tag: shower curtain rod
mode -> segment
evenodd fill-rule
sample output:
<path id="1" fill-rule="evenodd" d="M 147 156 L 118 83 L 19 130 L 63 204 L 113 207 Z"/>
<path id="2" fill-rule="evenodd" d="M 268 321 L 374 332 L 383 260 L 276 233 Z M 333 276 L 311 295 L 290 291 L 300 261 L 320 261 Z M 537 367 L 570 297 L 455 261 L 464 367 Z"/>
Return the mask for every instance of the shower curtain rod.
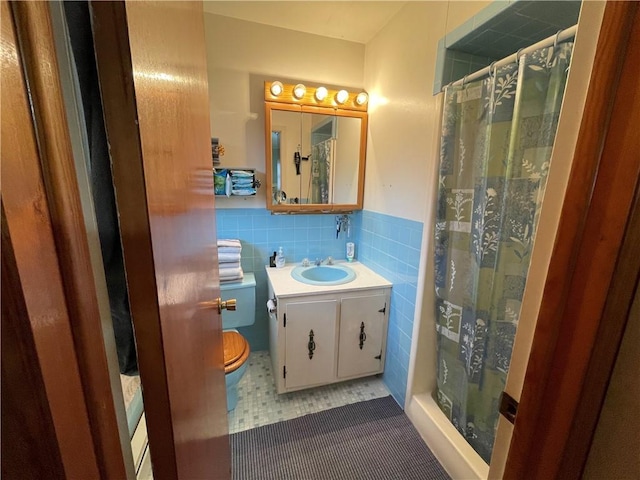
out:
<path id="1" fill-rule="evenodd" d="M 498 61 L 492 63 L 492 64 L 447 85 L 447 86 L 459 86 L 487 75 L 492 69 L 497 68 L 518 60 L 522 54 L 527 54 L 538 49 L 546 47 L 566 40 L 575 36 L 577 29 L 577 25 L 568 28 L 546 38 L 528 47 L 521 49 L 517 52 L 506 57 Z"/>

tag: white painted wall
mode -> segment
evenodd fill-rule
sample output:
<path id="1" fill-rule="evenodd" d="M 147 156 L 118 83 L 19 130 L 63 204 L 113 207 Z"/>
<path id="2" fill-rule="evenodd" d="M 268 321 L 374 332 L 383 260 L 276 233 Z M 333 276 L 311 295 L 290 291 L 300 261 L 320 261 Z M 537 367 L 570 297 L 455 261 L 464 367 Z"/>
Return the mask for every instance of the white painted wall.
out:
<path id="1" fill-rule="evenodd" d="M 437 98 L 432 95 L 438 40 L 490 3 L 486 1 L 472 1 L 410 2 L 366 45 L 364 87 L 370 93 L 369 124 L 364 209 L 423 222 L 432 191 L 436 184 L 431 172 L 433 163 L 439 161 L 435 153 L 433 132 L 439 120 L 436 113 Z"/>
<path id="2" fill-rule="evenodd" d="M 251 167 L 256 169 L 258 178 L 265 183 L 264 81 L 278 79 L 287 83 L 303 82 L 311 86 L 322 84 L 329 88 L 341 87 L 355 90 L 363 88 L 365 45 L 347 41 L 298 32 L 291 30 L 205 13 L 205 26 L 207 49 L 212 137 L 218 137 L 225 148 L 225 154 L 221 161 L 221 167 Z M 217 197 L 217 208 L 266 208 L 264 186 L 255 197 L 231 198 Z"/>

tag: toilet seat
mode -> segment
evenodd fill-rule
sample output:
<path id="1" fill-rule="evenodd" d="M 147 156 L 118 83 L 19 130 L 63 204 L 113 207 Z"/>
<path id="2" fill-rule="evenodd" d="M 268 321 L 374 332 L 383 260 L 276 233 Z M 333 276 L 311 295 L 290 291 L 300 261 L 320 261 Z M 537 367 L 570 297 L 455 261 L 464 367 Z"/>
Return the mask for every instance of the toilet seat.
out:
<path id="1" fill-rule="evenodd" d="M 224 359 L 225 369 L 225 374 L 231 373 L 241 367 L 249 356 L 250 350 L 248 342 L 241 334 L 236 331 L 223 331 L 223 338 Z"/>

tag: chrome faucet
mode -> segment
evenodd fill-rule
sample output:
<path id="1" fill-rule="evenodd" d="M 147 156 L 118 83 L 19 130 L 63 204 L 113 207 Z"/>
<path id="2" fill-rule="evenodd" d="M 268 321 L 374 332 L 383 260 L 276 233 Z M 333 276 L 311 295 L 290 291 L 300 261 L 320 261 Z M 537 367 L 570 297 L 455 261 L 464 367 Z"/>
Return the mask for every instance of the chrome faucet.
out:
<path id="1" fill-rule="evenodd" d="M 347 232 L 347 238 L 350 238 L 351 232 L 351 221 L 348 215 L 345 214 L 340 216 L 336 216 L 336 240 L 339 236 L 339 233 L 343 230 Z"/>
<path id="2" fill-rule="evenodd" d="M 329 256 L 324 260 L 320 258 L 316 258 L 315 263 L 316 266 L 318 266 L 322 265 L 323 262 L 327 264 L 325 265 L 333 265 L 333 258 L 330 256 Z"/>

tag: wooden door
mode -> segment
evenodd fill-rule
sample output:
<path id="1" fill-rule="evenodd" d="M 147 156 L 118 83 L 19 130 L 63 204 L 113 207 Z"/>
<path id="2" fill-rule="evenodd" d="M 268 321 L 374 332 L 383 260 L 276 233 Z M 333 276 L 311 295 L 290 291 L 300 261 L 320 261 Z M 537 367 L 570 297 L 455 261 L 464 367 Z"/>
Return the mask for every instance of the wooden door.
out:
<path id="1" fill-rule="evenodd" d="M 538 317 L 503 478 L 566 479 L 580 478 L 606 388 L 640 271 L 638 252 L 640 168 L 640 137 L 637 133 L 640 116 L 640 10 L 637 2 L 607 2 L 572 167 Z"/>
<path id="2" fill-rule="evenodd" d="M 99 54 L 116 185 L 143 381 L 155 478 L 229 478 L 230 474 L 220 315 L 199 305 L 218 296 L 213 194 L 203 22 L 200 4 L 132 4 L 127 11 L 123 3 L 100 3 L 95 10 L 96 38 L 103 40 Z M 60 83 L 49 10 L 46 2 L 2 2 L 2 266 L 2 382 L 3 429 L 2 476 L 20 478 L 26 475 L 78 478 L 133 478 L 126 427 L 117 417 L 109 372 L 99 308 Z M 25 386 L 39 384 L 40 395 L 25 396 Z M 18 344 L 4 345 L 10 338 L 20 339 Z M 36 444 L 39 455 L 28 453 Z"/>
<path id="3" fill-rule="evenodd" d="M 285 347 L 285 366 L 286 370 L 285 385 L 287 390 L 334 382 L 336 343 L 337 300 L 320 300 L 318 301 L 304 301 L 286 304 Z"/>
<path id="4" fill-rule="evenodd" d="M 92 6 L 95 49 L 114 179 L 132 316 L 134 323 L 154 478 L 228 478 L 230 474 L 230 454 L 227 423 L 221 315 L 202 304 L 219 297 L 213 179 L 210 139 L 208 86 L 202 4 L 195 2 L 93 2 Z"/>
<path id="5" fill-rule="evenodd" d="M 341 302 L 339 349 L 338 354 L 338 377 L 345 378 L 370 374 L 379 373 L 383 365 L 383 340 L 386 333 L 386 318 L 387 294 L 379 294 L 359 297 L 343 298 Z"/>

